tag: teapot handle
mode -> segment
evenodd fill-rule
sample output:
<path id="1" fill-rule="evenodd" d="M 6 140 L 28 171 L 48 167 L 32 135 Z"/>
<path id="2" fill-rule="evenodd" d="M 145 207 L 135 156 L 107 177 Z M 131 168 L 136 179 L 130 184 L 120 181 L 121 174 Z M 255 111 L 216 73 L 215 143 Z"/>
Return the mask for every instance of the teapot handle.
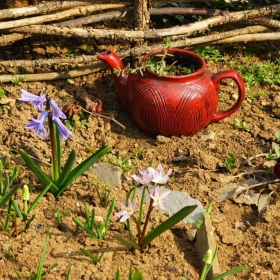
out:
<path id="1" fill-rule="evenodd" d="M 214 74 L 211 78 L 214 86 L 217 91 L 218 92 L 220 85 L 220 81 L 223 79 L 228 78 L 233 79 L 236 83 L 238 87 L 239 91 L 238 94 L 238 98 L 236 102 L 233 106 L 233 107 L 225 111 L 218 111 L 215 113 L 213 118 L 210 123 L 216 122 L 225 118 L 231 115 L 237 111 L 242 104 L 244 100 L 245 96 L 245 86 L 244 81 L 241 75 L 235 70 L 227 70 Z"/>

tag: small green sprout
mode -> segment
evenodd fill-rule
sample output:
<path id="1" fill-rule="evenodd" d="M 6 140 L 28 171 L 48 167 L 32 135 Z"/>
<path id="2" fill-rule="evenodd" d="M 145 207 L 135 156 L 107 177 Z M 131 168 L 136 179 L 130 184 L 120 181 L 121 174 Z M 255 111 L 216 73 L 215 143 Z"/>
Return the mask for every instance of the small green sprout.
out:
<path id="1" fill-rule="evenodd" d="M 241 130 L 243 130 L 249 132 L 250 130 L 250 129 L 247 124 L 247 120 L 241 121 L 239 119 L 235 119 L 236 121 L 236 126 Z"/>
<path id="2" fill-rule="evenodd" d="M 87 203 L 85 207 L 85 212 L 86 224 L 83 223 L 80 219 L 76 218 L 74 220 L 80 227 L 86 231 L 89 236 L 97 240 L 102 240 L 104 239 L 106 235 L 109 222 L 112 212 L 114 208 L 115 202 L 116 199 L 114 198 L 111 203 L 108 211 L 104 221 L 97 222 L 95 219 L 95 210 L 93 207 L 90 215 Z"/>
<path id="3" fill-rule="evenodd" d="M 75 55 L 73 50 L 72 49 L 68 49 L 66 52 L 66 56 L 69 57 L 73 57 Z"/>
<path id="4" fill-rule="evenodd" d="M 204 58 L 204 59 L 209 60 L 215 62 L 221 61 L 225 61 L 225 57 L 221 54 L 221 48 L 212 46 L 197 46 L 194 51 Z"/>
<path id="5" fill-rule="evenodd" d="M 25 81 L 26 83 L 26 81 L 28 77 L 28 75 L 25 75 L 19 76 L 17 71 L 16 70 L 13 74 L 13 78 L 11 79 L 11 83 L 17 85 L 22 86 Z"/>
<path id="6" fill-rule="evenodd" d="M 7 253 L 7 257 L 11 259 L 16 259 L 16 257 L 13 253 L 12 250 L 12 246 L 9 246 L 8 249 Z"/>
<path id="7" fill-rule="evenodd" d="M 0 88 L 0 99 L 4 97 L 5 97 L 6 93 L 4 89 L 2 88 Z"/>
<path id="8" fill-rule="evenodd" d="M 103 257 L 105 252 L 106 252 L 107 248 L 104 249 L 101 254 L 99 258 L 98 258 L 93 255 L 88 251 L 82 248 L 79 249 L 85 254 L 83 255 L 85 255 L 89 257 L 94 263 L 95 264 L 99 263 Z"/>
<path id="9" fill-rule="evenodd" d="M 130 269 L 129 273 L 128 280 L 142 280 L 143 278 L 141 271 L 137 269 L 133 274 L 132 265 L 130 265 Z M 117 269 L 114 279 L 115 280 L 121 280 L 120 268 L 118 266 Z"/>
<path id="10" fill-rule="evenodd" d="M 226 169 L 229 173 L 235 166 L 236 168 L 236 153 L 233 151 L 231 151 L 231 155 L 230 157 L 226 159 L 225 166 Z"/>
<path id="11" fill-rule="evenodd" d="M 206 210 L 202 212 L 203 216 L 210 215 L 211 212 L 213 208 L 213 203 L 210 203 L 206 209 Z M 196 223 L 196 227 L 198 230 L 201 226 L 203 222 L 203 219 L 201 219 L 197 221 Z"/>
<path id="12" fill-rule="evenodd" d="M 58 206 L 57 210 L 54 215 L 57 218 L 59 230 L 63 231 L 65 230 L 65 226 L 62 220 L 64 216 L 66 216 L 70 214 L 70 210 L 66 210 L 62 212 Z"/>

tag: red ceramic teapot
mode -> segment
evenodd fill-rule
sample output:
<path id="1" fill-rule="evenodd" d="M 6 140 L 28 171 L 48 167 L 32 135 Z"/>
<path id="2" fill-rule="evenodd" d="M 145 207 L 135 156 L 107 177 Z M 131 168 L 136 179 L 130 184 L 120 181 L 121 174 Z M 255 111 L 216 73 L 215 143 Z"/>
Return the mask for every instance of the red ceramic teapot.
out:
<path id="1" fill-rule="evenodd" d="M 153 135 L 177 136 L 184 135 L 193 135 L 209 124 L 223 119 L 236 112 L 243 102 L 245 95 L 245 87 L 244 82 L 240 74 L 234 70 L 228 70 L 213 74 L 207 69 L 204 59 L 195 53 L 187 50 L 173 48 L 167 51 L 169 54 L 173 55 L 173 59 L 183 64 L 186 63 L 195 65 L 197 70 L 193 73 L 180 76 L 161 76 L 147 68 L 143 74 L 143 76 L 139 73 L 126 75 L 125 66 L 117 55 L 112 51 L 105 51 L 98 54 L 97 58 L 106 63 L 111 69 L 116 90 L 119 99 L 122 105 L 129 113 L 137 125 L 146 132 Z M 218 111 L 218 94 L 221 80 L 227 78 L 234 79 L 239 89 L 239 94 L 236 102 L 233 107 L 225 111 Z M 148 57 L 153 57 L 157 54 L 162 53 L 162 50 L 156 50 L 145 55 L 143 61 L 144 65 Z M 124 74 L 120 77 L 113 73 L 116 68 L 124 70 Z"/>

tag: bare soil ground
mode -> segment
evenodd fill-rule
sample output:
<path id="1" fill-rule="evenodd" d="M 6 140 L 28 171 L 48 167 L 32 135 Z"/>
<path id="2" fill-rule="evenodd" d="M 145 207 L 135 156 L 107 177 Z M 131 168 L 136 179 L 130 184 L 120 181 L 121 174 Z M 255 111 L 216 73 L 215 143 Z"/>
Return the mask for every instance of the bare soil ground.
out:
<path id="1" fill-rule="evenodd" d="M 110 200 L 115 196 L 117 200 L 115 212 L 120 210 L 120 203 L 133 184 L 130 175 L 149 166 L 150 161 L 155 168 L 160 163 L 166 168 L 173 168 L 174 180 L 167 185 L 172 190 L 185 191 L 198 200 L 206 207 L 213 201 L 214 206 L 211 216 L 215 231 L 215 237 L 219 247 L 219 259 L 222 272 L 245 263 L 250 268 L 227 279 L 280 279 L 280 243 L 279 230 L 280 196 L 278 190 L 272 194 L 270 203 L 263 214 L 259 215 L 256 205 L 238 204 L 232 200 L 218 201 L 220 189 L 230 182 L 239 182 L 246 178 L 252 178 L 259 181 L 275 178 L 266 166 L 268 160 L 263 156 L 257 157 L 248 165 L 248 157 L 270 152 L 272 142 L 276 140 L 273 133 L 280 129 L 279 86 L 275 85 L 258 87 L 265 92 L 261 97 L 252 99 L 246 96 L 243 108 L 229 118 L 210 125 L 192 137 L 149 137 L 140 131 L 120 105 L 115 94 L 109 70 L 73 79 L 71 84 L 66 81 L 29 82 L 21 85 L 8 83 L 1 86 L 6 92 L 6 97 L 16 100 L 20 95 L 20 87 L 34 93 L 46 92 L 52 95 L 61 106 L 68 102 L 73 101 L 83 106 L 85 95 L 93 100 L 97 97 L 103 101 L 103 113 L 113 114 L 117 120 L 126 126 L 125 130 L 115 123 L 99 117 L 88 116 L 86 129 L 75 127 L 74 136 L 64 143 L 65 156 L 73 149 L 77 149 L 79 163 L 91 153 L 88 147 L 100 148 L 104 145 L 111 145 L 110 154 L 130 160 L 137 167 L 124 176 L 122 184 L 112 189 Z M 121 224 L 113 217 L 105 240 L 98 242 L 91 238 L 74 223 L 73 218 L 84 218 L 84 204 L 94 207 L 98 216 L 106 217 L 106 209 L 101 207 L 94 187 L 89 184 L 72 184 L 57 201 L 50 192 L 42 199 L 34 210 L 35 218 L 32 222 L 29 229 L 17 234 L 13 223 L 7 233 L 0 225 L 0 279 L 17 279 L 15 269 L 22 275 L 23 279 L 29 279 L 32 271 L 36 271 L 43 248 L 47 231 L 52 233 L 44 265 L 45 269 L 58 262 L 58 266 L 47 274 L 43 279 L 65 279 L 69 265 L 72 269 L 71 279 L 113 279 L 118 265 L 121 269 L 123 280 L 127 277 L 131 263 L 135 269 L 140 269 L 145 279 L 180 279 L 181 275 L 191 280 L 199 278 L 200 265 L 194 247 L 194 242 L 188 241 L 187 236 L 191 226 L 180 223 L 155 240 L 142 254 L 128 249 L 114 239 L 113 234 L 121 231 Z M 10 165 L 15 166 L 19 149 L 24 149 L 31 155 L 43 161 L 50 162 L 51 151 L 48 138 L 44 139 L 37 137 L 32 130 L 23 129 L 29 119 L 37 114 L 31 105 L 16 102 L 11 108 L 5 105 L 1 105 L 0 120 L 0 152 L 12 155 Z M 54 40 L 47 43 L 39 40 L 30 39 L 1 49 L 1 60 L 18 59 L 33 59 L 65 56 L 68 49 L 74 49 L 76 54 L 92 52 L 93 46 L 74 40 Z M 264 62 L 279 58 L 279 47 L 268 42 L 235 46 L 225 54 L 227 61 L 215 63 L 207 60 L 208 67 L 214 74 L 225 69 L 231 69 L 230 60 L 236 60 L 239 65 L 256 61 Z M 227 108 L 235 102 L 235 86 L 229 81 L 221 85 L 220 108 Z M 34 187 L 31 196 L 31 202 L 43 188 L 26 167 L 22 166 L 19 178 L 15 183 L 26 183 L 30 180 Z M 101 262 L 96 265 L 79 250 L 84 248 L 98 257 L 105 248 L 108 248 Z M 58 208 L 62 211 L 71 210 L 63 219 L 65 226 L 64 232 L 60 230 L 55 215 Z M 226 160 L 231 157 L 232 151 L 236 153 L 236 166 L 228 173 L 224 167 Z M 153 227 L 167 218 L 164 214 L 156 212 L 149 226 Z M 266 175 L 253 174 L 239 178 L 234 176 L 246 171 L 268 170 Z M 237 129 L 236 120 L 247 121 L 249 131 Z M 179 154 L 184 155 L 186 160 L 176 162 L 173 158 Z M 94 175 L 88 172 L 81 179 L 93 180 Z M 253 49 L 261 52 L 254 52 L 250 60 L 245 59 Z M 15 199 L 21 204 L 21 193 L 17 192 Z M 2 208 L 0 213 L 3 220 L 6 209 Z M 15 258 L 8 257 L 9 247 Z M 17 220 L 19 232 L 23 226 Z M 262 192 L 266 193 L 268 188 L 262 188 Z M 11 67 L 10 73 L 16 70 Z M 2 69 L 3 75 L 7 70 Z"/>

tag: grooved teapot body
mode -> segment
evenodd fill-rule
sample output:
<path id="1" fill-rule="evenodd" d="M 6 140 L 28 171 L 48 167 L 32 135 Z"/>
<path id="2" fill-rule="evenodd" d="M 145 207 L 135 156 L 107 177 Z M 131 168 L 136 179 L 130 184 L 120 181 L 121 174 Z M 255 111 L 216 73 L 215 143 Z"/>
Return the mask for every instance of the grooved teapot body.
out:
<path id="1" fill-rule="evenodd" d="M 191 51 L 173 48 L 168 51 L 178 62 L 184 64 L 186 63 L 195 65 L 197 70 L 193 73 L 187 75 L 177 76 L 168 76 L 164 75 L 160 76 L 156 73 L 146 69 L 142 77 L 141 73 L 125 75 L 119 77 L 113 73 L 113 78 L 118 97 L 122 105 L 129 113 L 137 125 L 146 132 L 152 135 L 178 136 L 183 135 L 193 135 L 209 124 L 223 119 L 236 112 L 243 102 L 245 95 L 245 88 L 243 80 L 239 73 L 234 70 L 223 71 L 213 75 L 206 67 L 204 60 L 198 55 Z M 218 93 L 221 79 L 229 78 L 234 80 L 238 86 L 239 91 L 237 100 L 233 107 L 225 111 L 218 111 L 218 101 L 219 97 Z M 98 58 L 108 64 L 112 71 L 116 68 L 123 70 L 125 74 L 125 68 L 122 62 L 115 53 L 106 51 L 99 54 Z M 155 56 L 163 51 L 159 50 L 145 55 L 143 59 L 144 64 L 148 56 Z"/>

